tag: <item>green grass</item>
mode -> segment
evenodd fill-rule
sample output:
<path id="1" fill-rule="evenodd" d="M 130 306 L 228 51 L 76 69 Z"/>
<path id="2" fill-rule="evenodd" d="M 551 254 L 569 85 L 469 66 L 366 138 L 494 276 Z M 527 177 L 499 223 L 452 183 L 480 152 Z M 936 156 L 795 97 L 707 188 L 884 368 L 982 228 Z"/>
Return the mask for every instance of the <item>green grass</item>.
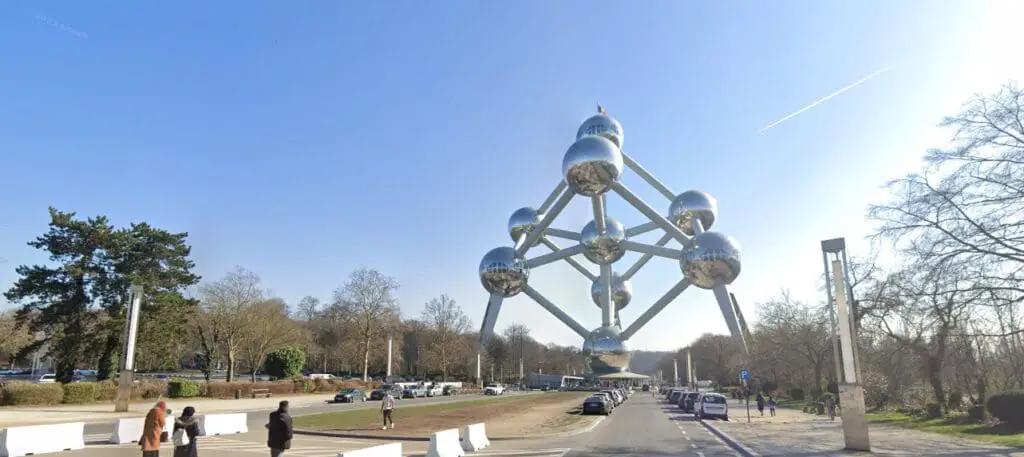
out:
<path id="1" fill-rule="evenodd" d="M 966 422 L 964 415 L 932 419 L 908 416 L 897 412 L 877 412 L 867 414 L 867 418 L 871 423 L 880 424 L 887 424 L 904 428 L 931 432 L 966 439 L 1013 447 L 1024 448 L 1024 429 L 1010 427 L 1004 424 L 990 425 Z"/>

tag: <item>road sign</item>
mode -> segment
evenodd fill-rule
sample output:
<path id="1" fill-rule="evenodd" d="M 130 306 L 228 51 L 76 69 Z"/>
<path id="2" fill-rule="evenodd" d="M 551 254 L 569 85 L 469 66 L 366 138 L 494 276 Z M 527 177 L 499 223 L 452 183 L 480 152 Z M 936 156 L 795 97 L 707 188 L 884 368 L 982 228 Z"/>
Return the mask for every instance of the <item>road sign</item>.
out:
<path id="1" fill-rule="evenodd" d="M 750 380 L 749 379 L 749 371 L 745 369 L 742 369 L 740 373 L 740 379 L 744 381 Z"/>

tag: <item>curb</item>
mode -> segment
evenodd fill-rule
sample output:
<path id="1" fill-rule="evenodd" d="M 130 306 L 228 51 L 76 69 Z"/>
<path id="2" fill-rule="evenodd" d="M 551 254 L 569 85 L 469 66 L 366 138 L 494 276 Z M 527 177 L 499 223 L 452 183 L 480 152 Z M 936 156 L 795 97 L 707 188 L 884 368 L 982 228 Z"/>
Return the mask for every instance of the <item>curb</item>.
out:
<path id="1" fill-rule="evenodd" d="M 428 442 L 431 438 L 420 436 L 414 436 L 376 435 L 357 433 L 331 432 L 308 430 L 301 430 L 297 429 L 292 432 L 297 435 L 318 436 L 324 437 L 343 438 L 402 441 L 423 442 Z M 606 417 L 600 417 L 592 424 L 582 429 L 556 433 L 544 434 L 537 434 L 526 436 L 511 436 L 487 437 L 492 441 L 511 441 L 560 438 L 568 437 L 590 432 L 604 421 Z"/>
<path id="2" fill-rule="evenodd" d="M 742 455 L 744 457 L 759 457 L 759 454 L 739 442 L 718 428 L 703 420 L 698 421 L 708 430 L 719 438 L 735 451 Z"/>

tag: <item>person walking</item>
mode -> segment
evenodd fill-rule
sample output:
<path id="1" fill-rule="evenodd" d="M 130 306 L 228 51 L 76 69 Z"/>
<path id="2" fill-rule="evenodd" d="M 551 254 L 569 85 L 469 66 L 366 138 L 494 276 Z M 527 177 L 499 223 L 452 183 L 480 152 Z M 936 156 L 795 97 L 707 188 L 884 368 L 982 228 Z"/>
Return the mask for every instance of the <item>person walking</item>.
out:
<path id="1" fill-rule="evenodd" d="M 197 450 L 197 443 L 196 438 L 199 433 L 199 427 L 198 422 L 195 417 L 195 409 L 191 406 L 184 408 L 181 415 L 174 423 L 172 435 L 172 440 L 175 447 L 173 457 L 198 457 Z"/>
<path id="2" fill-rule="evenodd" d="M 756 400 L 757 408 L 761 416 L 763 416 L 764 412 L 765 403 L 765 399 L 762 393 L 758 393 Z"/>
<path id="3" fill-rule="evenodd" d="M 824 401 L 826 411 L 830 420 L 834 421 L 835 417 L 836 409 L 836 404 L 834 399 L 832 395 L 826 395 Z"/>
<path id="4" fill-rule="evenodd" d="M 288 401 L 281 401 L 277 410 L 270 414 L 267 426 L 268 432 L 268 446 L 271 451 L 271 457 L 278 457 L 282 456 L 286 449 L 290 449 L 291 441 L 293 437 L 293 430 L 292 419 L 288 413 L 289 405 Z"/>
<path id="5" fill-rule="evenodd" d="M 382 399 L 381 408 L 383 423 L 382 430 L 389 428 L 394 428 L 394 423 L 392 418 L 392 414 L 394 407 L 394 398 L 390 392 L 386 392 Z"/>
<path id="6" fill-rule="evenodd" d="M 776 415 L 776 407 L 777 405 L 776 400 L 774 396 L 769 396 L 768 403 L 769 410 L 770 412 L 770 416 L 773 417 Z"/>
<path id="7" fill-rule="evenodd" d="M 143 431 L 139 441 L 143 457 L 159 457 L 160 444 L 166 421 L 166 403 L 160 400 L 147 414 L 144 422 Z"/>

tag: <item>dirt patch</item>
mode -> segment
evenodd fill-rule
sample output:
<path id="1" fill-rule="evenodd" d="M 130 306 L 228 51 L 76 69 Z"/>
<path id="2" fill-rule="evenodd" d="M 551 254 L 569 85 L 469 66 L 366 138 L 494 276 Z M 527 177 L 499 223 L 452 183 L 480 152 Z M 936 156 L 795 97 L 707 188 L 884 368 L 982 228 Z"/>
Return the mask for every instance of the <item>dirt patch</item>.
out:
<path id="1" fill-rule="evenodd" d="M 594 418 L 578 415 L 578 407 L 587 395 L 576 393 L 552 393 L 524 396 L 513 396 L 463 402 L 414 407 L 404 401 L 398 404 L 393 414 L 396 429 L 380 430 L 382 424 L 379 410 L 361 410 L 348 413 L 333 413 L 323 415 L 296 417 L 296 428 L 309 429 L 385 437 L 391 435 L 425 435 L 440 430 L 463 427 L 468 424 L 486 422 L 488 435 L 497 438 L 562 432 L 589 424 Z"/>

